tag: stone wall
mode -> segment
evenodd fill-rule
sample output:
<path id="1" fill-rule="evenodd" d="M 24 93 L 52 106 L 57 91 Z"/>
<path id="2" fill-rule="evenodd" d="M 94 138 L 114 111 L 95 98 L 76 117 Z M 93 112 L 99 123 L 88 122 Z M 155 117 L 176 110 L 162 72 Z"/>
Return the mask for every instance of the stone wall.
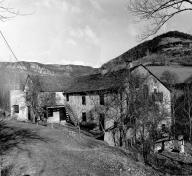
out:
<path id="1" fill-rule="evenodd" d="M 139 74 L 147 78 L 146 79 L 144 83 L 145 84 L 147 84 L 149 89 L 149 95 L 152 95 L 155 91 L 156 89 L 157 93 L 163 93 L 163 101 L 161 102 L 156 102 L 163 111 L 166 111 L 167 117 L 163 120 L 159 126 L 161 126 L 161 124 L 165 124 L 170 127 L 172 121 L 171 116 L 171 94 L 170 90 L 155 77 L 147 71 L 144 67 L 140 66 L 141 67 L 136 68 L 133 73 Z"/>

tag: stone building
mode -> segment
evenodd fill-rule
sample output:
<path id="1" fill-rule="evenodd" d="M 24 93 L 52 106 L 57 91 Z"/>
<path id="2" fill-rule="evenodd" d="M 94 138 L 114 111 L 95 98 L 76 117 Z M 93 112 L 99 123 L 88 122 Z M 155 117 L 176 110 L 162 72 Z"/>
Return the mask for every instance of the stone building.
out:
<path id="1" fill-rule="evenodd" d="M 11 116 L 15 117 L 18 121 L 19 120 L 25 121 L 32 120 L 32 116 L 35 116 L 34 112 L 32 108 L 32 103 L 33 105 L 34 103 L 36 107 L 44 108 L 45 112 L 44 116 L 46 117 L 48 122 L 59 122 L 63 120 L 65 120 L 65 114 L 64 101 L 63 90 L 67 83 L 68 85 L 68 80 L 64 79 L 63 77 L 55 76 L 46 76 L 32 75 L 28 75 L 26 79 L 25 85 L 21 89 L 17 90 L 11 90 L 10 93 L 10 98 Z"/>
<path id="2" fill-rule="evenodd" d="M 22 90 L 12 90 L 10 94 L 11 114 L 19 120 L 23 120 L 25 121 L 34 119 L 35 114 L 32 108 L 32 104 L 45 110 L 42 116 L 47 119 L 47 122 L 52 123 L 58 123 L 66 120 L 68 115 L 74 123 L 75 119 L 77 123 L 87 123 L 91 122 L 96 124 L 96 129 L 105 133 L 104 139 L 111 145 L 115 145 L 115 138 L 119 138 L 119 134 L 116 130 L 115 136 L 116 124 L 117 120 L 126 109 L 127 105 L 127 101 L 121 101 L 124 99 L 125 95 L 130 89 L 129 87 L 132 82 L 131 78 L 135 75 L 138 80 L 142 78 L 142 89 L 145 90 L 145 94 L 150 95 L 157 104 L 166 110 L 168 115 L 164 121 L 160 123 L 170 126 L 171 122 L 171 91 L 152 73 L 144 65 L 140 65 L 130 68 L 124 68 L 119 70 L 115 70 L 111 72 L 103 72 L 95 74 L 78 77 L 71 80 L 62 77 L 54 76 L 45 76 L 29 75 Z M 132 127 L 131 126 L 126 135 L 129 140 L 133 137 Z"/>
<path id="3" fill-rule="evenodd" d="M 140 75 L 138 76 L 145 79 L 142 83 L 143 88 L 145 89 L 148 95 L 151 95 L 156 103 L 167 111 L 167 117 L 161 124 L 171 125 L 171 91 L 152 73 L 143 65 L 138 66 L 127 69 L 120 69 L 120 70 L 107 73 L 100 73 L 81 77 L 74 80 L 70 85 L 64 92 L 65 100 L 65 104 L 70 105 L 73 111 L 77 116 L 80 122 L 88 122 L 92 121 L 96 123 L 100 130 L 105 131 L 105 139 L 110 145 L 114 145 L 114 137 L 113 132 L 115 127 L 115 123 L 116 119 L 120 118 L 122 109 L 125 110 L 126 108 L 126 102 L 121 103 L 121 105 L 117 105 L 117 102 L 114 101 L 114 97 L 119 99 L 122 95 L 122 99 L 123 99 L 125 91 L 129 91 L 129 87 L 131 80 L 131 75 Z M 131 132 L 126 138 L 130 138 Z M 118 133 L 116 133 L 116 137 L 118 138 Z"/>

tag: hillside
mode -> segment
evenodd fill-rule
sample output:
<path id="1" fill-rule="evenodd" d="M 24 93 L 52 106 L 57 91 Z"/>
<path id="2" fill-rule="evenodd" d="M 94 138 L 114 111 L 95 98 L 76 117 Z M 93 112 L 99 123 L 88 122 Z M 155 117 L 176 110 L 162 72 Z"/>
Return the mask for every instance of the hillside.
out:
<path id="1" fill-rule="evenodd" d="M 49 77 L 50 75 L 53 79 L 59 77 L 64 80 L 70 80 L 75 77 L 83 75 L 90 74 L 96 71 L 97 69 L 90 67 L 86 66 L 72 65 L 59 65 L 53 64 L 47 65 L 39 63 L 33 62 L 0 62 L 0 108 L 7 110 L 9 110 L 9 92 L 10 90 L 23 88 L 24 85 L 28 74 L 40 75 Z"/>
<path id="2" fill-rule="evenodd" d="M 167 64 L 168 62 L 172 64 L 174 63 L 178 63 L 184 65 L 192 65 L 192 35 L 191 35 L 176 31 L 171 31 L 164 34 L 160 35 L 156 37 L 151 40 L 146 41 L 129 50 L 121 55 L 117 57 L 102 65 L 101 69 L 111 70 L 111 69 L 120 67 L 120 68 L 125 66 L 126 62 L 133 61 L 133 63 L 151 63 L 159 62 L 155 64 Z"/>
<path id="3" fill-rule="evenodd" d="M 97 69 L 88 66 L 74 65 L 67 65 L 49 64 L 45 64 L 34 62 L 28 62 L 23 61 L 19 62 L 0 62 L 0 70 L 9 70 L 19 72 L 25 72 L 29 73 L 45 75 L 49 75 L 53 76 L 54 75 L 71 76 L 77 76 L 82 75 L 89 74 L 95 71 Z"/>
<path id="4" fill-rule="evenodd" d="M 124 151 L 115 147 L 111 147 L 101 141 L 96 140 L 83 134 L 78 134 L 77 130 L 61 126 L 54 129 L 50 127 L 38 126 L 34 124 L 11 121 L 7 121 L 7 125 L 0 125 L 0 154 L 4 154 L 1 160 L 2 175 L 16 176 L 14 175 L 22 176 L 26 175 L 35 176 L 39 175 L 40 176 L 109 176 L 113 175 L 120 176 L 146 176 L 157 175 L 155 171 L 139 162 L 136 159 L 133 152 L 128 151 Z"/>

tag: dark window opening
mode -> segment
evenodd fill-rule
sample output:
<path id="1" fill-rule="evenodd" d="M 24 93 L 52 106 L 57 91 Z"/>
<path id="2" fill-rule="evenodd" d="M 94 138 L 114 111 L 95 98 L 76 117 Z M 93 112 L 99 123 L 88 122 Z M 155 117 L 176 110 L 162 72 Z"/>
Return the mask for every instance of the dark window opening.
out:
<path id="1" fill-rule="evenodd" d="M 19 105 L 13 105 L 14 113 L 19 113 Z"/>
<path id="2" fill-rule="evenodd" d="M 143 88 L 143 94 L 145 99 L 148 98 L 149 93 L 149 89 L 147 85 L 144 85 Z"/>
<path id="3" fill-rule="evenodd" d="M 48 117 L 53 117 L 53 110 L 54 109 L 50 108 L 48 110 Z"/>
<path id="4" fill-rule="evenodd" d="M 152 97 L 153 101 L 158 102 L 163 102 L 163 92 L 158 92 L 154 91 L 154 94 L 153 92 Z"/>
<path id="5" fill-rule="evenodd" d="M 66 100 L 69 101 L 69 94 L 66 94 Z"/>
<path id="6" fill-rule="evenodd" d="M 100 95 L 100 105 L 104 105 L 105 104 L 104 99 L 104 95 Z"/>
<path id="7" fill-rule="evenodd" d="M 82 104 L 85 105 L 86 105 L 86 97 L 84 96 L 82 96 Z"/>
<path id="8" fill-rule="evenodd" d="M 82 115 L 82 121 L 85 122 L 87 121 L 86 116 L 86 112 L 83 112 Z"/>
<path id="9" fill-rule="evenodd" d="M 99 127 L 100 131 L 103 131 L 105 128 L 105 114 L 101 113 L 100 115 L 99 122 Z"/>

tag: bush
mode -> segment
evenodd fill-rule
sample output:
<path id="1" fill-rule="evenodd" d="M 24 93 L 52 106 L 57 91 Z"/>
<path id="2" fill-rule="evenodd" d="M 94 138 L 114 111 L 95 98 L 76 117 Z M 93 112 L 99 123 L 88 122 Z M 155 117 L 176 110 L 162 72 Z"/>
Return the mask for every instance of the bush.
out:
<path id="1" fill-rule="evenodd" d="M 10 165 L 5 167 L 1 170 L 1 176 L 10 176 L 12 171 L 13 167 L 14 166 Z"/>

